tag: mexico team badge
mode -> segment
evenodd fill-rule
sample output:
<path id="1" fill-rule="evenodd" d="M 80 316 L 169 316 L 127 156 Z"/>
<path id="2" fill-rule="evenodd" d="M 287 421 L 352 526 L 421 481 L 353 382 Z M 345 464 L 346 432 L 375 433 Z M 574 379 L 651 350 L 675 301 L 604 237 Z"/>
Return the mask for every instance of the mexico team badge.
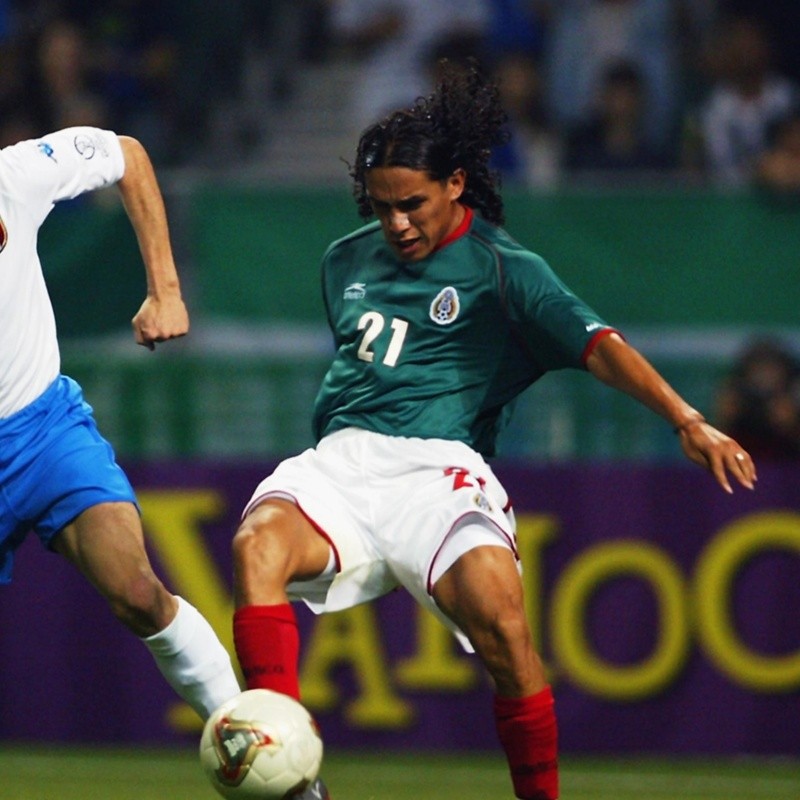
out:
<path id="1" fill-rule="evenodd" d="M 460 303 L 458 294 L 455 288 L 449 286 L 442 289 L 436 296 L 431 304 L 429 314 L 431 319 L 436 323 L 440 325 L 448 325 L 455 321 L 460 311 Z"/>

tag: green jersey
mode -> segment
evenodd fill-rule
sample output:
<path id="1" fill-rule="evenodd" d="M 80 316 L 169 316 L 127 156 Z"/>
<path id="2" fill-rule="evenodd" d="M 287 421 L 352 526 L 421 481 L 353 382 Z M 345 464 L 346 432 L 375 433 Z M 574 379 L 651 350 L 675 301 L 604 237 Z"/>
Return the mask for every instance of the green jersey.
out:
<path id="1" fill-rule="evenodd" d="M 314 432 L 318 439 L 344 427 L 356 427 L 390 435 L 461 440 L 486 457 L 495 454 L 497 435 L 507 421 L 516 397 L 547 371 L 567 367 L 584 368 L 591 341 L 610 327 L 562 283 L 541 257 L 525 249 L 500 229 L 468 211 L 461 233 L 419 262 L 403 262 L 394 255 L 376 221 L 333 243 L 324 254 L 322 269 L 323 294 L 336 348 L 335 358 L 324 379 L 315 403 Z"/>

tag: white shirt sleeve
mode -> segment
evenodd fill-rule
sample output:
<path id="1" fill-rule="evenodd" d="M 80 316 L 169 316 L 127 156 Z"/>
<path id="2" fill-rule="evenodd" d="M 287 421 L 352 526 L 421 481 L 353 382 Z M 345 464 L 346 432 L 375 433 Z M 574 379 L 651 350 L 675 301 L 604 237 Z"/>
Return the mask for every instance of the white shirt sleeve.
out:
<path id="1" fill-rule="evenodd" d="M 41 222 L 51 210 L 54 203 L 79 196 L 84 193 L 116 183 L 123 176 L 125 169 L 124 157 L 117 135 L 113 132 L 90 127 L 73 127 L 60 130 L 37 139 L 24 141 L 2 150 L 3 185 L 6 190 L 22 197 L 30 212 Z"/>

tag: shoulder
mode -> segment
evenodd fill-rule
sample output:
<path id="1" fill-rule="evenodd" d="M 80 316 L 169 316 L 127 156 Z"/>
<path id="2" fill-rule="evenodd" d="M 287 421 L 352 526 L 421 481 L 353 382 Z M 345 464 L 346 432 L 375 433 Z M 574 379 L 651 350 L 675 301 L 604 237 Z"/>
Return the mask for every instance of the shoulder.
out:
<path id="1" fill-rule="evenodd" d="M 480 218 L 476 217 L 469 234 L 470 239 L 474 242 L 475 246 L 483 248 L 492 255 L 501 270 L 515 272 L 519 271 L 526 272 L 548 271 L 549 267 L 543 258 L 518 242 L 503 228 L 492 224 Z"/>
<path id="2" fill-rule="evenodd" d="M 334 241 L 327 247 L 323 257 L 324 262 L 339 259 L 346 259 L 363 250 L 383 243 L 383 237 L 379 222 L 371 222 L 352 232 Z"/>
<path id="3" fill-rule="evenodd" d="M 34 139 L 26 140 L 2 149 L 0 156 L 3 172 L 18 189 L 27 186 L 51 196 L 53 200 L 63 199 L 118 181 L 124 173 L 125 163 L 118 137 L 111 131 L 82 126 L 58 130 Z"/>
<path id="4" fill-rule="evenodd" d="M 44 160 L 49 158 L 53 164 L 59 164 L 63 160 L 83 162 L 106 160 L 121 161 L 121 146 L 117 134 L 112 131 L 86 126 L 76 126 L 51 132 L 40 137 L 20 142 L 3 149 L 1 154 L 20 158 Z"/>

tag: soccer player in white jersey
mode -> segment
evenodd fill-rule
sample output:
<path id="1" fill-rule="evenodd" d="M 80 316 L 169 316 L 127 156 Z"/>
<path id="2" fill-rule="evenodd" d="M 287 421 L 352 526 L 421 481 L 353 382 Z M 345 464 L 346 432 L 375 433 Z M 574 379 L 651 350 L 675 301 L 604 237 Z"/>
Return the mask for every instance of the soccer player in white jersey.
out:
<path id="1" fill-rule="evenodd" d="M 146 553 L 141 522 L 133 490 L 108 443 L 101 436 L 77 382 L 62 374 L 54 316 L 37 251 L 38 230 L 56 203 L 116 183 L 138 241 L 147 277 L 147 296 L 132 321 L 136 342 L 152 350 L 157 343 L 187 334 L 189 323 L 173 258 L 163 200 L 149 156 L 137 139 L 90 127 L 74 127 L 0 149 L 0 455 L 0 583 L 11 581 L 15 549 L 32 530 L 45 546 L 67 557 L 102 594 L 115 616 L 147 645 L 166 680 L 204 719 L 223 702 L 241 691 L 229 656 L 209 624 L 189 602 L 172 594 L 155 574 Z"/>
<path id="2" fill-rule="evenodd" d="M 298 634 L 290 599 L 301 598 L 317 612 L 341 610 L 403 586 L 478 655 L 493 680 L 496 730 L 508 761 L 514 792 L 522 800 L 552 800 L 558 796 L 557 729 L 553 697 L 525 617 L 513 515 L 507 494 L 487 463 L 516 396 L 545 373 L 560 368 L 584 369 L 600 380 L 633 396 L 673 425 L 687 458 L 708 468 L 724 490 L 731 491 L 730 476 L 749 489 L 757 476 L 751 458 L 737 443 L 708 424 L 620 334 L 563 285 L 543 259 L 515 242 L 502 230 L 503 204 L 487 165 L 492 146 L 502 141 L 504 122 L 495 87 L 474 71 L 446 73 L 434 94 L 372 126 L 361 135 L 351 175 L 361 216 L 378 220 L 331 244 L 323 259 L 322 287 L 336 352 L 316 400 L 314 419 L 317 446 L 285 461 L 255 489 L 234 539 L 235 643 L 247 684 L 298 695 Z"/>

